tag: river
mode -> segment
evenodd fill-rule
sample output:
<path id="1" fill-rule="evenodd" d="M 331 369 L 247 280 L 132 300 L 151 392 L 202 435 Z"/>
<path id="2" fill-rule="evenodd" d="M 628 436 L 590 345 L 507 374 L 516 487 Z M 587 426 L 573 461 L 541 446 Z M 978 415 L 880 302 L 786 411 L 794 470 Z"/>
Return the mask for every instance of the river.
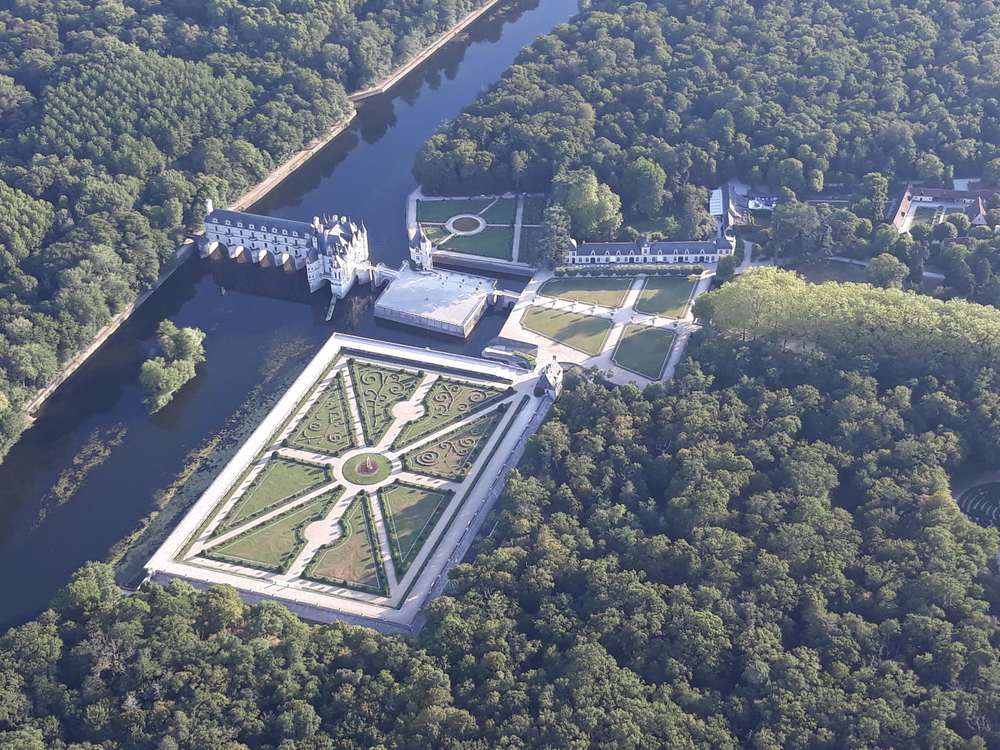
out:
<path id="1" fill-rule="evenodd" d="M 38 615 L 75 570 L 89 560 L 103 560 L 162 502 L 176 510 L 194 498 L 332 332 L 337 331 L 475 355 L 500 330 L 506 314 L 493 313 L 483 318 L 470 341 L 463 342 L 375 321 L 371 293 L 362 287 L 339 305 L 333 321 L 325 322 L 329 294 L 301 294 L 305 275 L 290 277 L 252 267 L 196 259 L 184 265 L 44 404 L 33 427 L 24 434 L 0 468 L 0 630 Z M 521 48 L 576 12 L 576 0 L 530 0 L 484 15 L 461 40 L 447 46 L 387 95 L 365 101 L 351 127 L 252 209 L 256 212 L 304 220 L 322 212 L 346 214 L 364 220 L 368 228 L 373 259 L 397 267 L 406 255 L 405 198 L 416 186 L 410 171 L 416 152 L 442 121 L 454 117 L 509 66 Z M 156 325 L 164 319 L 204 329 L 207 362 L 170 405 L 153 417 L 144 408 L 137 377 L 142 360 L 154 350 Z M 157 537 L 151 533 L 130 553 L 133 572 L 152 549 Z M 519 289 L 521 281 L 501 280 L 504 288 Z M 176 520 L 157 519 L 160 533 Z"/>

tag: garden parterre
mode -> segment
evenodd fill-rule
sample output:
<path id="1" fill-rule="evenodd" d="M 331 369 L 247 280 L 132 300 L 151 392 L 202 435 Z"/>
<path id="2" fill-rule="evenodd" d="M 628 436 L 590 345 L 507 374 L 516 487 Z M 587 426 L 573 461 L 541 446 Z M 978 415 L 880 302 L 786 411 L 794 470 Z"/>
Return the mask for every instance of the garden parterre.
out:
<path id="1" fill-rule="evenodd" d="M 286 394 L 284 413 L 267 417 L 274 425 L 268 435 L 259 435 L 255 451 L 210 508 L 206 505 L 197 526 L 177 547 L 169 562 L 215 581 L 223 573 L 238 589 L 264 581 L 317 595 L 398 609 L 422 578 L 424 569 L 466 505 L 495 475 L 483 474 L 520 410 L 507 408 L 532 392 L 533 379 L 485 361 L 470 371 L 434 362 L 423 349 L 406 358 L 344 348 L 313 373 L 311 381 L 296 394 Z M 434 353 L 461 362 L 470 358 Z"/>

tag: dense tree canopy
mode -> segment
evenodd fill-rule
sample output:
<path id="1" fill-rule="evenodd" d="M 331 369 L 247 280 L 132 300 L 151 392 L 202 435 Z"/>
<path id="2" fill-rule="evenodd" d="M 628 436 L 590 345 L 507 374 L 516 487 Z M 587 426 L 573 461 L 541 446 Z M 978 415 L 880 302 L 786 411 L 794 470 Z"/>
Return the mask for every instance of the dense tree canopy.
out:
<path id="1" fill-rule="evenodd" d="M 0 458 L 20 431 L 22 403 L 55 375 L 59 364 L 88 343 L 97 331 L 158 277 L 184 228 L 199 225 L 206 197 L 225 203 L 262 178 L 272 167 L 351 114 L 347 92 L 378 80 L 483 0 L 280 1 L 276 0 L 19 0 L 0 7 L 0 392 L 9 408 L 0 411 Z"/>
<path id="2" fill-rule="evenodd" d="M 959 1 L 781 0 L 774 2 L 632 2 L 592 0 L 584 13 L 534 43 L 495 87 L 428 143 L 416 166 L 417 175 L 430 190 L 471 192 L 485 180 L 504 187 L 544 188 L 559 169 L 589 166 L 617 193 L 634 203 L 637 178 L 651 179 L 651 164 L 660 167 L 668 196 L 687 180 L 709 187 L 732 176 L 798 191 L 822 189 L 826 182 L 855 182 L 872 170 L 899 178 L 944 178 L 954 171 L 976 175 L 1000 150 L 1000 112 L 996 82 L 1000 67 L 1000 13 L 994 0 L 971 4 Z"/>
<path id="3" fill-rule="evenodd" d="M 275 604 L 246 608 L 229 589 L 197 594 L 185 585 L 153 586 L 123 599 L 103 566 L 84 568 L 55 600 L 52 611 L 0 639 L 0 745 L 6 748 L 324 748 L 701 748 L 948 748 L 964 750 L 1000 747 L 1000 629 L 995 568 L 1000 535 L 965 518 L 949 493 L 947 473 L 965 462 L 998 453 L 1000 427 L 994 387 L 1000 312 L 862 285 L 810 286 L 789 273 L 758 271 L 740 276 L 709 295 L 699 310 L 711 324 L 674 380 L 640 392 L 569 373 L 565 391 L 508 482 L 496 527 L 473 561 L 455 567 L 446 595 L 430 603 L 424 630 L 414 638 L 389 637 L 346 625 L 306 626 Z M 901 343 L 902 317 L 890 317 L 883 332 L 873 321 L 902 303 L 915 330 Z M 944 355 L 911 372 L 919 356 L 944 346 L 967 351 L 961 362 Z M 802 325 L 799 314 L 825 306 L 839 313 Z M 850 319 L 854 336 L 833 336 Z M 740 315 L 764 310 L 747 325 Z M 789 304 L 775 306 L 777 287 Z"/>

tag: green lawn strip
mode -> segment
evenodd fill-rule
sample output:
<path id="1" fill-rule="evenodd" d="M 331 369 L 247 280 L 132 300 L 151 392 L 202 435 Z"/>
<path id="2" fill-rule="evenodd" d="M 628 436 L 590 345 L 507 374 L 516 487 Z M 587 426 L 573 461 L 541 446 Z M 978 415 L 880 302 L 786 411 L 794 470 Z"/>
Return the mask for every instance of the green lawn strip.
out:
<path id="1" fill-rule="evenodd" d="M 517 200 L 513 198 L 499 198 L 495 204 L 491 206 L 485 211 L 478 215 L 489 224 L 499 224 L 512 225 L 515 223 Z"/>
<path id="2" fill-rule="evenodd" d="M 468 199 L 444 200 L 417 200 L 417 222 L 444 223 L 453 216 L 468 214 L 478 214 L 482 211 L 492 202 L 492 198 L 472 198 Z"/>
<path id="3" fill-rule="evenodd" d="M 438 547 L 446 536 L 459 512 L 471 493 L 478 487 L 490 462 L 488 461 L 481 466 L 463 494 L 434 543 L 421 565 L 420 571 L 413 578 L 396 605 L 397 609 L 406 601 L 413 588 L 419 579 L 423 569 L 427 563 L 434 555 Z M 516 421 L 518 417 L 530 400 L 530 396 L 524 395 L 505 424 L 496 441 L 496 446 L 500 446 L 506 438 L 512 426 Z"/>
<path id="4" fill-rule="evenodd" d="M 303 533 L 306 526 L 323 518 L 342 492 L 339 488 L 262 524 L 254 527 L 231 539 L 204 552 L 203 556 L 213 559 L 284 574 L 306 543 Z"/>
<path id="5" fill-rule="evenodd" d="M 439 247 L 442 250 L 507 260 L 512 259 L 513 233 L 513 227 L 488 227 L 476 235 L 455 236 Z"/>
<path id="6" fill-rule="evenodd" d="M 378 495 L 381 510 L 390 544 L 390 550 L 399 580 L 404 576 L 427 538 L 444 512 L 454 493 L 450 490 L 439 491 L 399 482 L 380 489 Z"/>
<path id="7" fill-rule="evenodd" d="M 518 255 L 518 262 L 533 264 L 537 263 L 540 253 L 540 246 L 542 235 L 542 227 L 530 227 L 521 225 L 521 236 Z"/>
<path id="8" fill-rule="evenodd" d="M 499 422 L 508 405 L 502 403 L 497 409 L 451 432 L 411 453 L 406 454 L 404 461 L 407 469 L 415 473 L 431 476 L 453 481 L 460 481 L 465 477 Z"/>
<path id="9" fill-rule="evenodd" d="M 541 224 L 543 219 L 544 212 L 547 202 L 547 198 L 539 196 L 526 196 L 524 199 L 524 206 L 522 214 L 522 224 Z"/>
<path id="10" fill-rule="evenodd" d="M 306 567 L 303 577 L 320 582 L 388 596 L 388 581 L 383 567 L 376 534 L 365 494 L 358 494 L 339 521 L 343 534 L 336 542 L 320 549 Z"/>
<path id="11" fill-rule="evenodd" d="M 589 355 L 596 356 L 603 351 L 613 326 L 608 319 L 571 312 L 531 306 L 527 310 L 522 317 L 521 324 L 526 329 Z"/>
<path id="12" fill-rule="evenodd" d="M 682 276 L 650 276 L 645 279 L 643 288 L 635 305 L 636 310 L 644 313 L 668 317 L 679 318 L 684 315 L 695 287 L 695 283 Z"/>
<path id="13" fill-rule="evenodd" d="M 354 430 L 346 393 L 340 374 L 336 374 L 328 387 L 304 416 L 295 430 L 285 442 L 288 446 L 330 455 L 337 456 L 355 446 Z"/>
<path id="14" fill-rule="evenodd" d="M 672 348 L 675 336 L 671 331 L 660 328 L 633 324 L 627 324 L 612 356 L 613 361 L 622 367 L 652 380 L 659 378 Z"/>
<path id="15" fill-rule="evenodd" d="M 438 244 L 443 240 L 452 234 L 443 226 L 429 225 L 423 225 L 424 232 L 427 236 L 434 244 Z"/>
<path id="16" fill-rule="evenodd" d="M 304 463 L 283 457 L 278 457 L 270 460 L 237 501 L 213 536 L 231 529 L 236 526 L 259 516 L 282 504 L 302 496 L 331 480 L 327 470 L 322 467 Z"/>
<path id="17" fill-rule="evenodd" d="M 424 415 L 406 424 L 393 443 L 394 450 L 413 442 L 494 403 L 510 394 L 511 389 L 503 390 L 481 385 L 467 383 L 440 376 L 433 384 L 422 401 Z"/>
<path id="18" fill-rule="evenodd" d="M 819 260 L 805 263 L 795 269 L 797 273 L 812 283 L 840 282 L 869 283 L 867 268 L 856 264 L 827 260 Z"/>
<path id="19" fill-rule="evenodd" d="M 561 299 L 613 308 L 619 308 L 623 306 L 628 292 L 634 280 L 628 277 L 575 277 L 573 278 L 554 278 L 547 281 L 539 288 L 538 294 Z"/>
<path id="20" fill-rule="evenodd" d="M 423 372 L 413 373 L 358 361 L 350 360 L 349 367 L 367 441 L 372 445 L 376 444 L 393 422 L 392 409 L 396 404 L 410 398 L 423 378 Z"/>

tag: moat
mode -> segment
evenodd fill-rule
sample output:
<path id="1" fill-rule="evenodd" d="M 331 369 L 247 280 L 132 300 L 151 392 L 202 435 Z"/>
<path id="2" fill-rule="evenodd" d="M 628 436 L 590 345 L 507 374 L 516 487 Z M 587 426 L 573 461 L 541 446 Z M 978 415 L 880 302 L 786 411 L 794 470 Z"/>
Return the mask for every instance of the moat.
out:
<path id="1" fill-rule="evenodd" d="M 89 560 L 103 560 L 156 509 L 158 500 L 185 506 L 201 492 L 242 439 L 334 331 L 458 353 L 478 354 L 503 325 L 506 313 L 487 313 L 467 342 L 376 321 L 372 314 L 373 296 L 367 288 L 357 290 L 337 308 L 333 321 L 325 322 L 329 294 L 304 294 L 302 279 L 233 264 L 195 260 L 186 264 L 83 366 L 42 407 L 34 424 L 0 466 L 0 574 L 5 594 L 0 605 L 0 629 L 23 621 L 40 612 L 73 571 Z M 397 267 L 407 255 L 404 201 L 416 185 L 410 171 L 416 152 L 443 120 L 454 117 L 507 68 L 523 46 L 573 15 L 577 4 L 568 0 L 541 0 L 499 9 L 477 22 L 462 41 L 450 44 L 387 95 L 365 101 L 353 126 L 251 210 L 271 215 L 302 220 L 331 210 L 363 219 L 369 228 L 372 259 Z M 154 347 L 156 325 L 165 318 L 205 330 L 207 363 L 169 406 L 151 418 L 144 408 L 137 377 L 141 362 Z M 518 290 L 524 282 L 499 279 L 499 287 Z"/>

